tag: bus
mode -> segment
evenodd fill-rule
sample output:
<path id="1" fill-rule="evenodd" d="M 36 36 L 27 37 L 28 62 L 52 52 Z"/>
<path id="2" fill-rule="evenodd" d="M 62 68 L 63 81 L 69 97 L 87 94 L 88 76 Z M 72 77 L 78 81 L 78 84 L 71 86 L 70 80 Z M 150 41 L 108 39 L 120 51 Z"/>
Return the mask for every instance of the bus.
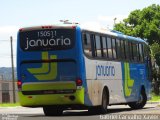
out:
<path id="1" fill-rule="evenodd" d="M 88 109 L 89 112 L 99 111 L 101 113 L 107 113 L 107 107 L 111 105 L 125 104 L 129 105 L 133 109 L 140 109 L 144 107 L 146 103 L 151 97 L 151 67 L 150 50 L 147 44 L 144 40 L 130 36 L 125 35 L 117 31 L 102 29 L 94 29 L 76 24 L 60 24 L 58 25 L 37 26 L 21 28 L 18 33 L 17 40 L 17 69 L 18 81 L 17 81 L 20 104 L 26 107 L 42 107 L 45 115 L 47 116 L 56 115 L 62 115 L 63 111 L 69 109 Z"/>

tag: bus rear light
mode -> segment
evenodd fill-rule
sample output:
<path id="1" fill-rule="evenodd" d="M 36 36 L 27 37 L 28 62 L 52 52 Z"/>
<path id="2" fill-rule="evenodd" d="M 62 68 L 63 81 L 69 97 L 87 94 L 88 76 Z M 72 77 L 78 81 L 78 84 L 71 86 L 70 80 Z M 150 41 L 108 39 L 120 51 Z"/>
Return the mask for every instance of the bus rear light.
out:
<path id="1" fill-rule="evenodd" d="M 22 83 L 19 79 L 17 82 L 18 90 L 21 90 L 22 84 Z"/>
<path id="2" fill-rule="evenodd" d="M 77 78 L 79 79 L 76 79 L 76 85 L 78 86 L 82 86 L 82 82 L 83 83 L 81 79 Z"/>
<path id="3" fill-rule="evenodd" d="M 49 26 L 50 30 L 52 27 L 53 26 Z"/>
<path id="4" fill-rule="evenodd" d="M 23 30 L 23 28 L 20 28 L 19 31 L 22 32 Z"/>
<path id="5" fill-rule="evenodd" d="M 42 26 L 42 29 L 51 29 L 53 27 L 51 26 Z"/>
<path id="6" fill-rule="evenodd" d="M 72 26 L 73 29 L 77 28 L 75 27 L 77 26 Z"/>

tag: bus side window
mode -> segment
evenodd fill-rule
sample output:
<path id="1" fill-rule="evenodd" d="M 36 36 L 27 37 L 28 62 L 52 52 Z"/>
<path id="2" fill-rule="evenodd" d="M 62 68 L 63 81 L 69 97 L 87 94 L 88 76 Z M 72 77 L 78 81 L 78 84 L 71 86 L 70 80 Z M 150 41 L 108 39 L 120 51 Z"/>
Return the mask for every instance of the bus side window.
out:
<path id="1" fill-rule="evenodd" d="M 103 57 L 107 57 L 107 52 L 108 54 L 107 50 L 107 47 L 106 38 L 104 37 L 102 37 L 102 41 L 103 51 Z"/>
<path id="2" fill-rule="evenodd" d="M 149 80 L 153 79 L 151 77 L 152 72 L 151 74 L 152 69 L 151 71 L 152 65 L 151 60 L 150 51 L 149 47 L 145 44 L 143 44 L 144 58 L 144 62 L 146 63 L 147 67 L 147 76 Z"/>
<path id="3" fill-rule="evenodd" d="M 107 42 L 108 54 L 108 58 L 111 59 L 112 59 L 112 45 L 111 38 L 109 37 L 107 37 Z"/>
<path id="4" fill-rule="evenodd" d="M 117 58 L 116 47 L 116 40 L 112 38 L 112 51 L 113 59 L 116 59 Z"/>
<path id="5" fill-rule="evenodd" d="M 116 51 L 117 55 L 117 58 L 120 59 L 121 59 L 121 51 L 120 40 L 118 39 L 116 39 L 116 47 L 117 53 Z"/>
<path id="6" fill-rule="evenodd" d="M 130 51 L 131 57 L 131 61 L 134 61 L 134 57 L 133 46 L 133 42 L 130 42 Z"/>
<path id="7" fill-rule="evenodd" d="M 135 43 L 132 44 L 133 48 L 133 53 L 134 61 L 137 62 L 138 61 L 138 57 L 137 44 Z"/>
<path id="8" fill-rule="evenodd" d="M 86 33 L 87 34 L 83 34 L 83 42 L 84 48 L 84 52 L 86 55 L 91 57 L 92 55 L 91 45 L 90 34 Z"/>
<path id="9" fill-rule="evenodd" d="M 125 48 L 126 60 L 129 60 L 130 58 L 130 48 L 129 47 L 131 46 L 128 45 L 128 41 L 125 41 Z"/>
<path id="10" fill-rule="evenodd" d="M 141 59 L 140 58 L 140 52 L 139 47 L 139 43 L 136 44 L 137 48 L 137 60 L 139 63 Z"/>
<path id="11" fill-rule="evenodd" d="M 144 44 L 143 45 L 144 56 L 144 60 L 147 60 L 150 56 L 150 50 L 148 46 Z"/>
<path id="12" fill-rule="evenodd" d="M 125 47 L 124 40 L 121 39 L 120 41 L 121 45 L 121 57 L 124 61 L 125 57 Z"/>
<path id="13" fill-rule="evenodd" d="M 143 56 L 144 56 L 143 53 L 143 47 L 141 43 L 139 45 L 139 50 L 140 58 L 140 62 L 143 62 L 144 61 Z"/>
<path id="14" fill-rule="evenodd" d="M 93 34 L 90 35 L 91 41 L 91 47 L 92 53 L 92 57 L 96 57 L 97 55 L 96 46 L 95 35 Z"/>
<path id="15" fill-rule="evenodd" d="M 96 35 L 95 38 L 96 45 L 96 49 L 97 57 L 102 57 L 102 53 L 101 46 L 100 36 Z"/>
<path id="16" fill-rule="evenodd" d="M 129 61 L 132 61 L 133 59 L 132 60 L 133 56 L 132 48 L 132 44 L 129 40 L 128 43 L 128 48 L 129 52 L 128 50 L 129 56 Z"/>

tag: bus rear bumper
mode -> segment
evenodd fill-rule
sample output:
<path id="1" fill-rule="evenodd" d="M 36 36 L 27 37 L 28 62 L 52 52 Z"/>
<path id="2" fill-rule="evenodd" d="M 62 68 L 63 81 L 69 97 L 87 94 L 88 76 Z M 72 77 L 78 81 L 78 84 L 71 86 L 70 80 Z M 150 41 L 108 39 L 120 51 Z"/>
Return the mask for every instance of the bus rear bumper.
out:
<path id="1" fill-rule="evenodd" d="M 18 94 L 19 95 L 19 99 L 21 106 L 30 107 L 34 107 L 38 106 L 38 107 L 42 106 L 55 105 L 74 105 L 78 104 L 83 105 L 84 103 L 84 88 L 80 88 L 82 89 L 77 89 L 75 93 L 69 94 L 52 94 L 36 95 L 27 95 L 21 94 L 23 93 L 19 91 Z"/>

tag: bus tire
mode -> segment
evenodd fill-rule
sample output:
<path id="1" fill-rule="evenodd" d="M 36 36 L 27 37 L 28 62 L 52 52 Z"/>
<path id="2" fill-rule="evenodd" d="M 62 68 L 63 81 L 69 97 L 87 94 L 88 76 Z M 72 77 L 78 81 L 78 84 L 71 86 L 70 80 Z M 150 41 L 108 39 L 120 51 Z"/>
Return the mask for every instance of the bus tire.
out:
<path id="1" fill-rule="evenodd" d="M 63 109 L 57 106 L 56 107 L 54 106 L 45 106 L 47 107 L 43 107 L 43 111 L 46 117 L 47 116 L 59 116 L 63 114 Z"/>
<path id="2" fill-rule="evenodd" d="M 103 114 L 107 113 L 107 109 L 109 102 L 109 94 L 106 88 L 105 90 L 104 88 L 102 96 L 102 100 L 100 108 L 102 114 Z"/>
<path id="3" fill-rule="evenodd" d="M 99 106 L 91 106 L 93 107 L 89 107 L 88 110 L 89 114 L 95 114 L 93 115 L 98 114 L 99 114 Z"/>
<path id="4" fill-rule="evenodd" d="M 142 109 L 145 105 L 147 101 L 147 97 L 144 89 L 142 89 L 141 92 L 139 100 L 135 102 L 128 103 L 129 106 L 133 109 Z"/>

